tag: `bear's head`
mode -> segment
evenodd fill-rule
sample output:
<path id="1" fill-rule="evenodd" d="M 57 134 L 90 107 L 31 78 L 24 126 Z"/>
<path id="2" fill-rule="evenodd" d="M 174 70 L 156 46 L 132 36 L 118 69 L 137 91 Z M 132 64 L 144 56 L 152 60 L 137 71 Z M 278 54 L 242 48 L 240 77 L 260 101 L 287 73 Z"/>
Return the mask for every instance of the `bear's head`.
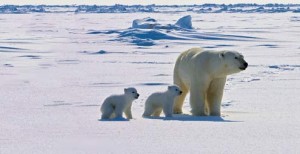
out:
<path id="1" fill-rule="evenodd" d="M 137 92 L 138 91 L 134 88 L 130 87 L 131 88 L 126 88 L 124 89 L 125 95 L 129 96 L 131 98 L 138 99 L 139 95 Z"/>
<path id="2" fill-rule="evenodd" d="M 222 51 L 220 54 L 220 58 L 221 58 L 224 64 L 225 65 L 223 65 L 227 75 L 237 73 L 244 70 L 248 67 L 248 64 L 244 59 L 243 55 L 237 52 L 233 51 Z"/>
<path id="3" fill-rule="evenodd" d="M 182 92 L 180 88 L 176 85 L 170 85 L 172 86 L 168 86 L 168 92 L 169 92 L 173 95 L 177 96 L 182 94 Z"/>

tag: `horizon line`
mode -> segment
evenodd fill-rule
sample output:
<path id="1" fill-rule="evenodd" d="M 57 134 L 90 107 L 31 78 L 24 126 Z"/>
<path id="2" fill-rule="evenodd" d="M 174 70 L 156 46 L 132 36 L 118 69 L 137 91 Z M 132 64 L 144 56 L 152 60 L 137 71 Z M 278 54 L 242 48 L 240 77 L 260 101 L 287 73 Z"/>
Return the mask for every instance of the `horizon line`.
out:
<path id="1" fill-rule="evenodd" d="M 250 5 L 266 5 L 270 4 L 275 5 L 300 5 L 300 3 L 266 3 L 262 4 L 254 3 L 231 3 L 227 4 L 223 3 L 212 3 L 194 4 L 121 4 L 118 3 L 114 4 L 0 4 L 0 6 L 10 5 L 15 6 L 29 6 L 27 5 L 34 6 L 42 6 L 40 5 L 48 6 L 76 6 L 85 5 L 89 5 L 94 6 L 92 5 L 101 6 L 113 6 L 117 5 L 132 6 L 138 6 L 136 5 L 145 6 L 186 6 L 209 5 L 235 5 L 239 4 Z"/>

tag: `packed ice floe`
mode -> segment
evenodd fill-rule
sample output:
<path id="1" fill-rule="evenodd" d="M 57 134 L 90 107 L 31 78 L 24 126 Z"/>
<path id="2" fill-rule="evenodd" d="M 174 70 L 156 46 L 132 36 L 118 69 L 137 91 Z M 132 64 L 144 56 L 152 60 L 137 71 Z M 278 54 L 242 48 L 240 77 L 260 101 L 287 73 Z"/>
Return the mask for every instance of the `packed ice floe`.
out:
<path id="1" fill-rule="evenodd" d="M 153 18 L 149 17 L 141 19 L 135 19 L 132 24 L 132 28 L 147 29 L 193 29 L 192 27 L 192 23 L 190 14 L 179 19 L 175 24 L 171 24 L 163 25 L 158 22 Z"/>

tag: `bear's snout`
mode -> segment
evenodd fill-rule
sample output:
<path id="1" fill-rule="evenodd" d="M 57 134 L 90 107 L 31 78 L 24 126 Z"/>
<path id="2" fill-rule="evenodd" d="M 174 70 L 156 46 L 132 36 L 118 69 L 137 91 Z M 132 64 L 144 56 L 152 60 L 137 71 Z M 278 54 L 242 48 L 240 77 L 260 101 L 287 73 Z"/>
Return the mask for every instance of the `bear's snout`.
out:
<path id="1" fill-rule="evenodd" d="M 135 98 L 137 99 L 139 96 L 138 92 Z"/>
<path id="2" fill-rule="evenodd" d="M 246 62 L 244 62 L 240 68 L 241 70 L 245 70 L 248 66 L 248 63 Z"/>
<path id="3" fill-rule="evenodd" d="M 182 93 L 182 91 L 179 91 L 179 95 L 183 94 Z"/>

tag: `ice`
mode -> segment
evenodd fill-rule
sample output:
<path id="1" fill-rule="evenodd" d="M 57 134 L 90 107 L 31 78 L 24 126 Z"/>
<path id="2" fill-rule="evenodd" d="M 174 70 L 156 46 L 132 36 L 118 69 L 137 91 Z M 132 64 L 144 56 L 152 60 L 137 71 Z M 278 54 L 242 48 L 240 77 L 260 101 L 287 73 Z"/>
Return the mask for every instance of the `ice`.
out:
<path id="1" fill-rule="evenodd" d="M 192 19 L 190 15 L 188 15 L 181 18 L 174 24 L 170 24 L 164 25 L 157 22 L 158 21 L 154 19 L 150 17 L 149 17 L 142 19 L 135 19 L 132 24 L 132 28 L 147 29 L 166 29 L 170 30 L 175 29 L 192 29 Z"/>
<path id="2" fill-rule="evenodd" d="M 230 5 L 207 4 L 191 6 L 125 6 L 121 5 L 111 6 L 0 6 L 0 79 L 0 154 L 23 153 L 65 153 L 198 153 L 299 153 L 300 137 L 300 105 L 299 101 L 300 75 L 299 14 L 293 12 L 300 9 L 298 4 L 283 5 L 277 4 L 260 5 L 252 4 L 234 4 Z M 189 101 L 187 96 L 183 107 L 184 114 L 176 115 L 172 118 L 142 118 L 145 100 L 151 93 L 162 90 L 173 83 L 173 69 L 176 58 L 183 51 L 193 47 L 201 47 L 211 50 L 235 50 L 242 53 L 249 64 L 247 70 L 234 75 L 228 76 L 223 97 L 220 117 L 191 117 Z M 107 96 L 124 92 L 125 87 L 136 87 L 141 97 L 133 102 L 132 111 L 134 119 L 130 120 L 120 119 L 109 121 L 100 121 L 100 105 Z M 171 29 L 161 27 L 148 29 L 131 27 L 134 20 L 147 18 L 151 18 L 161 25 L 172 25 Z M 192 29 L 173 28 L 178 19 L 188 15 L 192 17 Z M 40 11 L 34 12 L 30 10 L 34 8 Z M 283 9 L 288 12 L 281 13 Z"/>
<path id="3" fill-rule="evenodd" d="M 154 10 L 153 5 L 144 6 L 140 5 L 134 5 L 132 6 L 124 5 L 117 4 L 113 6 L 100 6 L 94 5 L 90 6 L 86 5 L 82 5 L 78 6 L 76 10 L 74 11 L 77 13 L 125 13 L 142 12 L 154 12 Z"/>
<path id="4" fill-rule="evenodd" d="M 155 19 L 148 17 L 147 18 L 141 19 L 135 19 L 132 24 L 132 28 L 148 29 L 154 29 L 155 27 L 155 26 L 159 25 Z"/>
<path id="5" fill-rule="evenodd" d="M 190 15 L 186 15 L 188 16 L 185 16 L 179 19 L 175 24 L 176 26 L 187 29 L 192 29 L 192 19 Z"/>

